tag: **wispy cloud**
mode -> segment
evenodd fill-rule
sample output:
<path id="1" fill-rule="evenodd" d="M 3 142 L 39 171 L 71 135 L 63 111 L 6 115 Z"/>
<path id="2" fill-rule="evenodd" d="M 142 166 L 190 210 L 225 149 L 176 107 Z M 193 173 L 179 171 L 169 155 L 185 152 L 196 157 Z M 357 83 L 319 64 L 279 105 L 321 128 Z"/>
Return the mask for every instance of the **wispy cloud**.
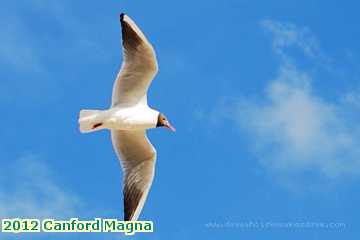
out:
<path id="1" fill-rule="evenodd" d="M 73 68 L 73 64 L 77 64 L 80 58 L 84 63 L 90 59 L 104 59 L 105 54 L 102 46 L 99 42 L 100 35 L 93 34 L 88 24 L 84 23 L 83 19 L 76 16 L 73 9 L 68 1 L 55 1 L 51 0 L 46 2 L 34 0 L 35 1 L 23 1 L 15 3 L 8 2 L 0 9 L 0 13 L 2 17 L 0 24 L 0 76 L 2 80 L 0 84 L 0 101 L 6 103 L 24 99 L 28 99 L 27 103 L 32 102 L 42 103 L 45 96 L 48 101 L 58 99 L 62 92 L 63 77 L 57 76 L 63 74 L 65 70 L 73 75 L 77 73 Z"/>
<path id="2" fill-rule="evenodd" d="M 87 202 L 77 194 L 67 189 L 66 185 L 60 182 L 59 173 L 49 166 L 37 156 L 33 155 L 27 155 L 9 164 L 3 164 L 0 170 L 0 182 L 1 186 L 0 193 L 0 219 L 7 218 L 35 218 L 40 219 L 51 218 L 61 220 L 69 219 L 75 217 L 86 220 L 96 217 L 102 217 L 108 211 L 100 208 L 99 206 L 89 207 Z M 75 233 L 31 233 L 9 234 L 0 232 L 0 238 L 13 239 L 75 239 L 117 239 L 123 236 L 118 233 L 100 233 L 96 234 L 90 233 L 86 234 L 82 233 L 79 234 Z M 136 235 L 134 239 L 138 239 Z"/>
<path id="3" fill-rule="evenodd" d="M 261 26 L 265 29 L 267 34 L 271 35 L 273 49 L 275 53 L 288 59 L 288 56 L 286 52 L 289 48 L 296 47 L 301 50 L 307 57 L 316 58 L 320 57 L 322 55 L 320 48 L 319 43 L 317 39 L 308 28 L 304 27 L 299 27 L 293 24 L 289 23 L 284 23 L 276 21 L 270 20 L 264 20 L 260 22 Z"/>
<path id="4" fill-rule="evenodd" d="M 356 123 L 347 118 L 346 111 L 352 111 L 352 107 L 339 102 L 329 102 L 315 95 L 311 88 L 310 79 L 304 72 L 300 72 L 296 68 L 285 67 L 280 69 L 279 76 L 266 88 L 264 99 L 247 102 L 242 100 L 238 106 L 238 111 L 235 119 L 241 128 L 249 132 L 256 146 L 255 150 L 262 164 L 273 170 L 288 173 L 293 173 L 301 171 L 316 171 L 329 177 L 352 173 L 360 174 L 360 152 L 358 146 L 360 142 L 360 129 L 356 129 Z"/>
<path id="5" fill-rule="evenodd" d="M 51 0 L 46 2 L 34 0 L 34 1 L 23 2 L 15 6 L 11 3 L 6 4 L 8 8 L 3 8 L 0 12 L 2 16 L 0 36 L 0 61 L 4 64 L 16 69 L 18 72 L 35 73 L 47 73 L 47 60 L 52 59 L 61 58 L 64 53 L 73 51 L 76 49 L 81 49 L 85 52 L 91 49 L 94 54 L 98 51 L 102 51 L 101 45 L 96 41 L 97 35 L 94 35 L 83 21 L 77 17 L 73 12 L 67 1 L 60 2 Z M 43 22 L 41 19 L 33 16 L 43 16 Z M 51 52 L 46 51 L 44 48 L 51 48 Z M 34 25 L 40 28 L 36 29 Z"/>
<path id="6" fill-rule="evenodd" d="M 82 203 L 79 197 L 75 194 L 66 190 L 65 187 L 56 181 L 56 174 L 43 162 L 36 156 L 30 155 L 21 158 L 9 164 L 3 164 L 0 173 L 0 182 L 2 187 L 0 190 L 0 219 L 5 218 L 35 218 L 42 219 L 46 218 L 63 219 L 79 216 Z M 36 234 L 14 234 L 0 233 L 0 238 L 13 239 L 23 238 L 30 239 L 45 239 L 50 236 L 46 233 Z M 54 235 L 59 237 L 59 234 L 52 234 Z M 69 239 L 62 236 L 63 239 Z"/>
<path id="7" fill-rule="evenodd" d="M 0 182 L 3 187 L 0 191 L 0 218 L 12 218 L 16 217 L 27 218 L 25 217 L 34 218 L 66 218 L 74 216 L 79 213 L 81 202 L 79 198 L 76 194 L 66 191 L 65 188 L 54 180 L 55 175 L 47 165 L 34 156 L 26 156 L 16 161 L 10 166 L 3 166 L 1 170 L 1 175 Z"/>
<path id="8" fill-rule="evenodd" d="M 315 65 L 326 57 L 321 50 L 319 42 L 309 29 L 298 27 L 292 24 L 278 22 L 267 19 L 260 24 L 271 37 L 274 54 L 279 57 L 279 65 L 276 77 L 265 88 L 261 97 L 249 99 L 243 98 L 233 103 L 235 114 L 229 115 L 243 131 L 248 133 L 254 152 L 262 165 L 268 170 L 281 176 L 291 176 L 305 174 L 325 176 L 330 178 L 347 175 L 360 175 L 360 131 L 357 120 L 360 115 L 360 109 L 356 107 L 360 99 L 356 93 L 347 93 L 339 97 L 325 98 L 320 95 L 318 90 L 313 88 L 315 80 L 310 70 L 300 69 L 297 65 L 297 58 L 291 54 L 291 50 L 300 50 L 303 54 L 303 58 L 311 59 Z"/>
<path id="9" fill-rule="evenodd" d="M 1 64 L 10 67 L 27 72 L 40 73 L 44 71 L 44 67 L 39 53 L 34 45 L 32 34 L 22 21 L 18 16 L 5 14 L 0 24 L 1 29 L 0 36 L 1 37 L 0 44 L 0 60 Z"/>

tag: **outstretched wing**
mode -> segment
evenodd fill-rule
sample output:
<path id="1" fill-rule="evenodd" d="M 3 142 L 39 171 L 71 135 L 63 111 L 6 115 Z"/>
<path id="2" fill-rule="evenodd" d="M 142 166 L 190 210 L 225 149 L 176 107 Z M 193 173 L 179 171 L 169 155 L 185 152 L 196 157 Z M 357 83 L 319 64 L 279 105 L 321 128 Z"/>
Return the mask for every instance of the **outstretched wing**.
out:
<path id="1" fill-rule="evenodd" d="M 123 59 L 123 63 L 113 87 L 112 104 L 113 106 L 118 104 L 130 106 L 142 102 L 147 104 L 147 90 L 158 69 L 156 56 L 152 46 L 148 41 L 137 25 L 133 22 L 131 18 L 124 14 L 120 14 L 120 19 L 122 31 Z"/>
<path id="2" fill-rule="evenodd" d="M 112 130 L 111 133 L 113 146 L 121 162 L 124 173 L 124 182 L 123 186 L 124 202 L 124 221 L 133 221 L 137 220 L 143 207 L 153 180 L 155 168 L 156 155 L 156 151 L 148 139 L 145 130 L 125 131 L 127 130 Z"/>

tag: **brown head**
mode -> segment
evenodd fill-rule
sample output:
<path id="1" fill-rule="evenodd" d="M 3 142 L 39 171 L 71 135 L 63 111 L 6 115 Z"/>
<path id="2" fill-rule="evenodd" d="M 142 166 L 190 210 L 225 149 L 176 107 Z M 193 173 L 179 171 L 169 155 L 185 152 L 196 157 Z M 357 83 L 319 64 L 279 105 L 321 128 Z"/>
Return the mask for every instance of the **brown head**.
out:
<path id="1" fill-rule="evenodd" d="M 164 114 L 160 113 L 159 113 L 156 127 L 164 127 L 168 128 L 174 132 L 177 130 L 171 125 L 167 119 Z"/>

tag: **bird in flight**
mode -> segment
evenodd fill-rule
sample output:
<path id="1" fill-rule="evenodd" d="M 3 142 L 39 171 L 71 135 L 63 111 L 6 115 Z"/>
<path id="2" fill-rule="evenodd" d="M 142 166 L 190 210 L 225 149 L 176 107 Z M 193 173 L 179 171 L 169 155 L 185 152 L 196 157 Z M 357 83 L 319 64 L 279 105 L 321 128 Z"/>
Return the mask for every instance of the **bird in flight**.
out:
<path id="1" fill-rule="evenodd" d="M 112 98 L 112 106 L 106 110 L 81 110 L 79 116 L 79 126 L 82 133 L 92 132 L 103 129 L 109 129 L 111 132 L 111 137 L 114 149 L 121 162 L 123 174 L 124 221 L 136 221 L 140 215 L 153 180 L 155 168 L 156 155 L 156 151 L 146 135 L 146 130 L 151 128 L 166 127 L 175 132 L 175 129 L 169 122 L 165 115 L 149 107 L 147 103 L 147 92 L 152 80 L 158 71 L 158 67 L 154 49 L 140 29 L 130 17 L 122 12 L 120 19 L 122 34 L 123 58 L 122 66 L 118 74 L 113 87 Z"/>

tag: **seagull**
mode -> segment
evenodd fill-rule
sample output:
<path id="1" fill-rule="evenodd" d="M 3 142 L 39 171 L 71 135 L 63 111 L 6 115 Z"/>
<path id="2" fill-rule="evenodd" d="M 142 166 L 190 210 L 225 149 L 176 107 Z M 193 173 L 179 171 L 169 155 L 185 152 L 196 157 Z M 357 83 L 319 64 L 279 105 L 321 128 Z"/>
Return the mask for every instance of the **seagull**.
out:
<path id="1" fill-rule="evenodd" d="M 123 62 L 114 84 L 112 95 L 112 104 L 110 108 L 105 110 L 81 110 L 79 114 L 79 128 L 82 133 L 87 133 L 104 129 L 109 129 L 111 132 L 111 137 L 114 149 L 117 155 L 120 160 L 123 171 L 123 185 L 124 221 L 136 221 L 139 217 L 152 184 L 155 169 L 156 153 L 155 149 L 147 137 L 146 130 L 151 128 L 166 127 L 175 132 L 175 129 L 163 114 L 156 110 L 149 107 L 147 103 L 147 92 L 150 85 L 158 70 L 156 55 L 152 46 L 140 29 L 128 15 L 121 13 L 120 19 L 122 34 L 123 58 Z"/>

